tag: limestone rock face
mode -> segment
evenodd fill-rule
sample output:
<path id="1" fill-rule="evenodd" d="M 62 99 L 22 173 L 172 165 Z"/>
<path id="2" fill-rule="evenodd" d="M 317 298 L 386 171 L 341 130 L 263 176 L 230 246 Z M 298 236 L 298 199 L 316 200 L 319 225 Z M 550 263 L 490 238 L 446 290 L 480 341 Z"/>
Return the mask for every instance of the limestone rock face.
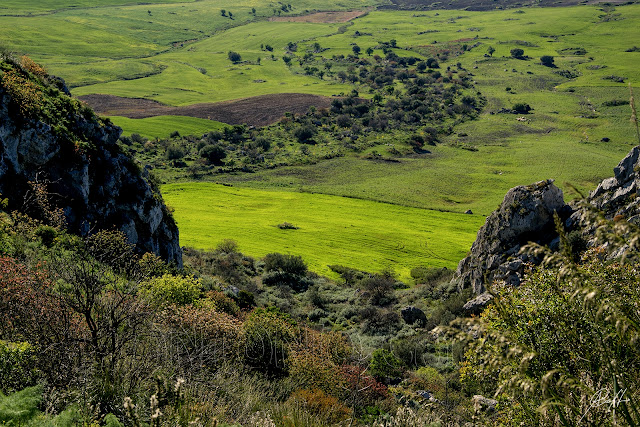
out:
<path id="1" fill-rule="evenodd" d="M 140 252 L 153 252 L 167 261 L 182 265 L 182 253 L 179 243 L 178 229 L 156 189 L 151 186 L 148 177 L 116 144 L 122 129 L 96 117 L 90 110 L 69 97 L 62 91 L 53 89 L 40 81 L 44 98 L 60 108 L 54 112 L 38 110 L 25 115 L 9 88 L 0 85 L 0 193 L 9 199 L 11 208 L 20 208 L 31 181 L 46 181 L 49 192 L 57 195 L 53 202 L 64 210 L 69 228 L 83 235 L 101 229 L 117 229 L 123 231 Z M 61 117 L 51 118 L 55 114 Z"/>
<path id="2" fill-rule="evenodd" d="M 604 212 L 606 218 L 612 219 L 617 216 L 622 216 L 628 221 L 636 224 L 640 224 L 640 200 L 637 196 L 640 188 L 640 177 L 637 172 L 640 168 L 640 146 L 635 146 L 627 155 L 614 169 L 614 176 L 606 179 L 601 182 L 595 190 L 591 192 L 588 199 L 589 203 L 598 209 Z"/>
<path id="3" fill-rule="evenodd" d="M 520 283 L 524 262 L 528 261 L 527 255 L 518 255 L 520 248 L 530 242 L 547 244 L 557 237 L 555 232 L 553 215 L 556 211 L 563 219 L 567 217 L 571 210 L 564 202 L 562 191 L 554 185 L 552 179 L 527 186 L 518 186 L 509 190 L 499 208 L 490 215 L 480 230 L 468 256 L 459 263 L 454 279 L 460 289 L 471 287 L 478 296 L 484 292 L 487 284 L 497 280 L 503 280 L 510 284 L 516 285 Z"/>

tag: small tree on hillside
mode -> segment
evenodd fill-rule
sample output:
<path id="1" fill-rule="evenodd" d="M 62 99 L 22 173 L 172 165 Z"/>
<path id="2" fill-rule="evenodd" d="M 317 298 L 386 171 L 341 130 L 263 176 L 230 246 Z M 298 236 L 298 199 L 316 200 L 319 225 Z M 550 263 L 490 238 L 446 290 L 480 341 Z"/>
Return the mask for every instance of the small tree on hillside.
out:
<path id="1" fill-rule="evenodd" d="M 495 52 L 495 48 L 493 46 L 489 46 L 487 51 L 490 56 L 492 57 L 493 53 Z"/>
<path id="2" fill-rule="evenodd" d="M 513 48 L 515 49 L 511 49 L 510 53 L 512 58 L 519 59 L 524 59 L 524 50 L 519 48 Z"/>
<path id="3" fill-rule="evenodd" d="M 226 153 L 224 149 L 220 145 L 216 145 L 210 144 L 212 145 L 207 145 L 200 149 L 199 154 L 202 158 L 206 159 L 210 164 L 218 165 L 222 164 L 222 160 L 226 157 Z"/>
<path id="4" fill-rule="evenodd" d="M 554 61 L 554 57 L 553 56 L 545 55 L 540 58 L 540 60 L 542 65 L 549 67 L 555 67 Z"/>
<path id="5" fill-rule="evenodd" d="M 352 46 L 352 50 L 355 55 L 359 55 L 359 54 L 361 50 L 361 49 L 357 44 Z"/>
<path id="6" fill-rule="evenodd" d="M 228 57 L 231 62 L 236 63 L 241 62 L 242 59 L 240 54 L 238 53 L 233 51 L 229 51 L 228 53 Z"/>

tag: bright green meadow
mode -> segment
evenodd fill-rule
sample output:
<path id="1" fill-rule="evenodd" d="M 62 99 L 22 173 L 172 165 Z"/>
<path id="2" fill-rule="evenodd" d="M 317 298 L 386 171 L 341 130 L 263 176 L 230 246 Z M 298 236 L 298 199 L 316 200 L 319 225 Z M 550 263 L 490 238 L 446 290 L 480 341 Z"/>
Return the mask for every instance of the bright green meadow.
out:
<path id="1" fill-rule="evenodd" d="M 393 271 L 403 280 L 409 280 L 410 269 L 417 266 L 455 268 L 459 260 L 464 257 L 484 219 L 477 215 L 454 214 L 423 209 L 404 207 L 377 202 L 325 195 L 279 191 L 266 191 L 224 186 L 210 183 L 179 183 L 162 186 L 163 197 L 171 208 L 175 209 L 174 215 L 180 230 L 182 244 L 202 249 L 212 249 L 225 239 L 234 239 L 242 252 L 257 257 L 276 252 L 302 256 L 312 270 L 325 275 L 333 275 L 327 265 L 342 265 L 367 271 L 377 272 L 387 269 Z M 284 222 L 292 223 L 298 230 L 277 228 Z"/>
<path id="2" fill-rule="evenodd" d="M 124 129 L 123 135 L 129 136 L 133 133 L 137 133 L 144 137 L 149 139 L 160 138 L 165 138 L 173 132 L 177 131 L 182 135 L 200 134 L 223 129 L 229 125 L 211 120 L 180 116 L 158 116 L 141 119 L 132 119 L 124 117 L 113 116 L 109 119 L 116 125 Z"/>

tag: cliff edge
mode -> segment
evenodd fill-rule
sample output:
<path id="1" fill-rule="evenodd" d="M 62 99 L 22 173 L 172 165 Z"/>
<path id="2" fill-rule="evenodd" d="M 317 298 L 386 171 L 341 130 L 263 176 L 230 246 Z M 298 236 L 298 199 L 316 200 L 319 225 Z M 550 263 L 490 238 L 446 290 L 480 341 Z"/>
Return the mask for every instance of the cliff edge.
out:
<path id="1" fill-rule="evenodd" d="M 51 202 L 63 210 L 69 230 L 84 235 L 102 229 L 115 229 L 123 231 L 139 252 L 152 252 L 169 262 L 182 266 L 182 253 L 179 243 L 178 229 L 159 192 L 151 183 L 148 174 L 120 150 L 117 142 L 122 129 L 96 116 L 91 109 L 69 96 L 69 92 L 61 79 L 51 76 L 27 57 L 17 58 L 3 54 L 0 58 L 0 193 L 9 200 L 10 208 L 21 210 L 34 182 L 46 182 L 48 192 L 52 194 Z"/>

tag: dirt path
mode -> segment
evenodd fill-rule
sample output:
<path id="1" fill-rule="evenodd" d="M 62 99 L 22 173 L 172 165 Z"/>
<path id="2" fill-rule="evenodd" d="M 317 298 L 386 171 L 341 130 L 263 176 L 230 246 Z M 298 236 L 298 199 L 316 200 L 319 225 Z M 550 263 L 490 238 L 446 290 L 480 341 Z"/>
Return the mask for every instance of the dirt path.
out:
<path id="1" fill-rule="evenodd" d="M 317 108 L 326 108 L 330 106 L 332 98 L 323 96 L 295 93 L 285 93 L 259 96 L 215 103 L 205 103 L 179 107 L 169 106 L 155 101 L 138 98 L 127 98 L 110 95 L 87 95 L 79 97 L 81 101 L 86 102 L 97 113 L 101 115 L 123 116 L 130 118 L 142 118 L 165 115 L 187 116 L 218 121 L 230 124 L 244 124 L 256 126 L 264 126 L 277 122 L 288 112 L 299 114 L 306 113 L 311 105 Z"/>
<path id="2" fill-rule="evenodd" d="M 364 10 L 362 11 L 347 11 L 325 12 L 319 12 L 301 16 L 287 16 L 273 17 L 269 18 L 269 21 L 282 22 L 295 22 L 318 23 L 344 23 L 363 15 L 368 12 Z"/>

